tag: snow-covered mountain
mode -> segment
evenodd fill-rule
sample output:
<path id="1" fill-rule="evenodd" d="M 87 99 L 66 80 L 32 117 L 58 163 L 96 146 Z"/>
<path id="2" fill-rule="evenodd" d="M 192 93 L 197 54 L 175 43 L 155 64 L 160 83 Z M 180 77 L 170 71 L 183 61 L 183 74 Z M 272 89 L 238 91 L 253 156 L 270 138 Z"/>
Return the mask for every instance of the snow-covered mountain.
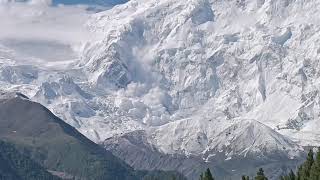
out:
<path id="1" fill-rule="evenodd" d="M 121 102 L 116 106 L 148 126 L 156 126 L 160 129 L 178 124 L 176 129 L 182 128 L 181 133 L 192 132 L 193 128 L 184 128 L 185 124 L 179 122 L 188 122 L 194 126 L 207 120 L 212 120 L 215 127 L 210 131 L 203 133 L 210 139 L 223 131 L 237 119 L 254 119 L 268 126 L 302 145 L 315 144 L 318 138 L 318 112 L 319 107 L 317 95 L 318 89 L 317 80 L 319 76 L 317 72 L 318 67 L 319 49 L 315 44 L 319 39 L 319 20 L 316 15 L 320 3 L 316 1 L 212 1 L 204 0 L 182 1 L 166 0 L 168 1 L 132 1 L 124 5 L 116 7 L 111 10 L 94 15 L 89 25 L 92 30 L 105 33 L 105 38 L 86 47 L 80 64 L 86 71 L 92 86 L 102 89 L 112 89 L 117 92 L 116 100 Z M 177 150 L 181 148 L 187 152 L 193 152 L 192 148 L 179 146 L 173 149 L 165 148 L 168 152 Z M 197 129 L 202 132 L 205 128 L 200 125 Z M 209 126 L 209 122 L 202 126 Z"/>
<path id="2" fill-rule="evenodd" d="M 50 108 L 54 113 L 96 142 L 139 130 L 144 130 L 147 141 L 161 153 L 201 157 L 204 162 L 209 162 L 217 154 L 223 153 L 225 161 L 237 156 L 245 157 L 258 155 L 267 156 L 282 154 L 289 159 L 297 158 L 302 150 L 301 146 L 318 146 L 320 134 L 320 99 L 319 95 L 320 59 L 320 20 L 319 16 L 320 0 L 203 0 L 132 0 L 127 3 L 93 15 L 87 23 L 88 30 L 99 38 L 91 38 L 79 48 L 77 57 L 67 61 L 33 64 L 29 57 L 22 57 L 30 61 L 22 61 L 7 45 L 0 46 L 1 84 L 3 88 L 20 91 Z"/>

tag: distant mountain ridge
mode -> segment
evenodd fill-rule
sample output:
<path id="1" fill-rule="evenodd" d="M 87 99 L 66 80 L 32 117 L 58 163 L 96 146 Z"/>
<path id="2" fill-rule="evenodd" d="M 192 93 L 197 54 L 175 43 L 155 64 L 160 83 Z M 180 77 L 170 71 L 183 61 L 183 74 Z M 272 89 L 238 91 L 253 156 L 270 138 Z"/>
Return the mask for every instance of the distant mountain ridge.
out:
<path id="1" fill-rule="evenodd" d="M 125 134 L 106 139 L 102 144 L 109 151 L 126 162 L 131 166 L 138 170 L 140 169 L 151 170 L 155 169 L 168 170 L 175 170 L 182 173 L 184 175 L 190 180 L 195 180 L 199 178 L 199 174 L 205 169 L 210 167 L 216 179 L 239 179 L 244 174 L 252 176 L 256 174 L 257 167 L 262 167 L 269 175 L 269 179 L 278 179 L 283 173 L 296 168 L 297 164 L 303 161 L 301 157 L 289 159 L 286 152 L 276 148 L 274 152 L 268 148 L 264 148 L 262 152 L 259 151 L 255 153 L 249 150 L 249 148 L 258 148 L 260 144 L 258 137 L 256 146 L 253 142 L 251 147 L 247 147 L 248 149 L 238 149 L 243 145 L 236 142 L 230 142 L 230 146 L 225 146 L 220 150 L 213 149 L 208 151 L 208 153 L 201 156 L 197 155 L 190 155 L 187 157 L 180 154 L 167 154 L 158 150 L 148 139 L 147 133 L 143 131 L 135 131 Z M 249 140 L 256 141 L 252 137 L 248 137 L 246 133 L 241 134 Z M 224 136 L 218 138 L 214 141 L 220 141 L 222 137 L 228 138 Z M 224 154 L 231 153 L 233 156 L 228 157 Z M 239 152 L 231 152 L 236 150 L 242 150 Z M 220 147 L 225 143 L 219 143 Z M 209 156 L 214 152 L 215 156 Z M 248 132 L 244 128 L 243 132 Z M 232 137 L 232 132 L 228 135 Z M 246 155 L 240 153 L 241 151 Z M 234 130 L 238 130 L 236 127 Z"/>

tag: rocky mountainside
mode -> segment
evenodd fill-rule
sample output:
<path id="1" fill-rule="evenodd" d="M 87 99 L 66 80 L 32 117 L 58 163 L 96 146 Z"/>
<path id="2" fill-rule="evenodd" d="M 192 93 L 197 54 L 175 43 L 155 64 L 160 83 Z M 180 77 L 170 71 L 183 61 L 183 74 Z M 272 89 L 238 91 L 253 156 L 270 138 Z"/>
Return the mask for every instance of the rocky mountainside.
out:
<path id="1" fill-rule="evenodd" d="M 138 179 L 135 174 L 134 170 L 110 153 L 88 139 L 81 134 L 72 127 L 55 116 L 48 110 L 40 104 L 32 102 L 20 94 L 9 93 L 1 94 L 0 107 L 0 137 L 1 139 L 17 146 L 17 149 L 20 150 L 44 168 L 51 171 L 69 174 L 76 179 Z M 8 157 L 11 161 L 13 158 Z"/>
<path id="2" fill-rule="evenodd" d="M 93 34 L 100 34 L 98 39 L 88 41 L 82 48 L 78 59 L 64 63 L 58 62 L 34 63 L 27 57 L 22 58 L 5 45 L 0 46 L 0 64 L 1 84 L 4 89 L 18 90 L 41 103 L 93 141 L 102 143 L 117 154 L 134 154 L 147 147 L 139 143 L 136 148 L 137 152 L 119 152 L 127 149 L 115 146 L 121 136 L 126 139 L 138 130 L 144 132 L 144 142 L 148 142 L 152 150 L 163 155 L 185 157 L 197 157 L 203 163 L 209 164 L 218 161 L 232 164 L 233 160 L 253 157 L 253 164 L 260 159 L 265 160 L 270 157 L 281 156 L 276 163 L 299 159 L 303 146 L 316 146 L 320 145 L 319 118 L 319 58 L 320 50 L 317 45 L 320 39 L 320 31 L 318 11 L 320 4 L 319 0 L 191 0 L 187 1 L 175 0 L 133 0 L 108 10 L 93 15 L 87 25 Z M 123 156 L 131 166 L 145 155 L 131 157 Z M 156 168 L 166 168 L 147 161 L 143 167 Z"/>

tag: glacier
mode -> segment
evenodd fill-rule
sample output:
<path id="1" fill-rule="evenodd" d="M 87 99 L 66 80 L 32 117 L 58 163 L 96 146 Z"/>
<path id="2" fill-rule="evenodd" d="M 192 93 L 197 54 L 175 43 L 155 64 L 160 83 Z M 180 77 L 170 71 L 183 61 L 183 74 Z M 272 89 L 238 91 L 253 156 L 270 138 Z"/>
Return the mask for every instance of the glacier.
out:
<path id="1" fill-rule="evenodd" d="M 75 127 L 82 133 L 99 144 L 108 139 L 143 130 L 147 142 L 161 153 L 172 155 L 176 154 L 188 157 L 199 156 L 205 162 L 214 161 L 215 157 L 222 153 L 225 161 L 238 157 L 267 156 L 277 153 L 294 160 L 300 156 L 304 146 L 319 146 L 320 128 L 320 102 L 319 91 L 320 49 L 318 45 L 320 41 L 320 20 L 318 11 L 320 4 L 319 0 L 191 0 L 187 1 L 175 0 L 132 0 L 108 10 L 90 15 L 85 23 L 85 32 L 80 42 L 72 38 L 63 44 L 71 47 L 74 52 L 60 56 L 58 61 L 40 60 L 44 56 L 34 57 L 29 54 L 20 55 L 17 48 L 13 48 L 0 34 L 0 83 L 2 88 L 20 92 L 45 105 L 59 117 Z"/>

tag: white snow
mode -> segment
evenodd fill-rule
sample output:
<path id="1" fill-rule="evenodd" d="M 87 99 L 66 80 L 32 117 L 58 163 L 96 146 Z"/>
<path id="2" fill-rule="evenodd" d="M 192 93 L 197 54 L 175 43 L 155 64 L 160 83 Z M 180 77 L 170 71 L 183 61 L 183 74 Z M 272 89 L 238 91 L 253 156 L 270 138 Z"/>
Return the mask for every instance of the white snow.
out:
<path id="1" fill-rule="evenodd" d="M 58 33 L 57 29 L 49 29 L 48 34 L 34 33 L 27 42 L 42 39 L 60 42 L 59 47 L 45 43 L 54 49 L 53 53 L 59 61 L 42 56 L 33 57 L 36 49 L 21 48 L 26 34 L 20 33 L 17 43 L 0 43 L 0 67 L 2 88 L 20 91 L 50 108 L 54 113 L 75 127 L 88 137 L 97 142 L 113 136 L 140 129 L 146 130 L 150 141 L 160 150 L 166 153 L 174 153 L 204 155 L 206 160 L 217 152 L 225 152 L 227 160 L 235 155 L 260 154 L 276 152 L 283 152 L 292 158 L 301 150 L 300 145 L 320 145 L 320 125 L 319 121 L 320 99 L 319 95 L 320 21 L 319 16 L 320 0 L 248 0 L 244 1 L 192 0 L 187 1 L 175 0 L 132 0 L 127 3 L 103 12 L 92 15 L 83 30 L 85 35 L 69 26 L 60 27 L 68 33 Z M 63 53 L 69 58 L 61 58 L 60 51 L 62 44 L 68 46 L 71 50 Z M 36 9 L 46 7 L 30 4 L 26 10 Z M 7 30 L 3 39 L 0 34 L 0 39 L 6 40 L 13 36 Z M 58 39 L 46 38 L 55 33 L 59 34 Z M 6 14 L 12 21 L 22 18 Z M 45 18 L 47 24 L 55 24 L 61 21 L 50 21 Z M 7 10 L 9 5 L 5 3 L 0 8 Z M 75 17 L 67 17 L 67 22 L 72 22 Z M 51 10 L 46 13 L 45 17 L 51 17 Z M 38 30 L 45 29 L 41 21 L 41 28 L 34 26 Z M 26 23 L 30 27 L 30 21 L 21 21 Z"/>

